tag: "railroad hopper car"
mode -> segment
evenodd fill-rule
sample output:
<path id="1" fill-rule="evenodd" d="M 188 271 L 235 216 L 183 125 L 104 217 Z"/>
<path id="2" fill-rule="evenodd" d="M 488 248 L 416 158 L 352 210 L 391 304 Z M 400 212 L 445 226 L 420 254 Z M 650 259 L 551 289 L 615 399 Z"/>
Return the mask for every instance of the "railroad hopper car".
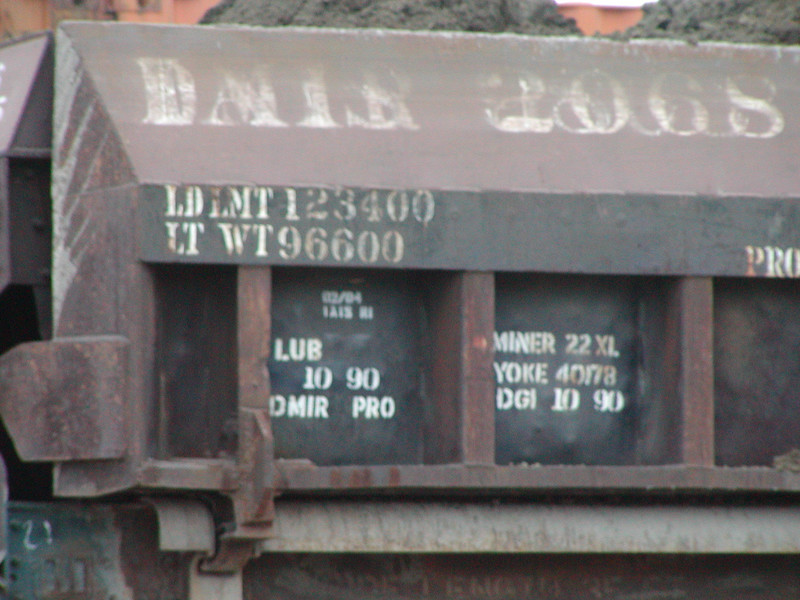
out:
<path id="1" fill-rule="evenodd" d="M 14 600 L 350 600 L 794 599 L 800 591 L 800 173 L 800 49 L 764 46 L 325 29 L 157 26 L 74 22 L 0 47 L 0 442 L 7 469 L 1 472 L 3 595 Z"/>

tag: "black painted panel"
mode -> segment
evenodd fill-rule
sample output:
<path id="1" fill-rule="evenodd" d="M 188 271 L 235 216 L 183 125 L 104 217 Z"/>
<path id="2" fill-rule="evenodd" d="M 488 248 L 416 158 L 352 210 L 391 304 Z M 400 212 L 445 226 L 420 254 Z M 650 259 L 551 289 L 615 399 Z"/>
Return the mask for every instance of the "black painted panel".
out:
<path id="1" fill-rule="evenodd" d="M 238 426 L 236 370 L 236 274 L 231 268 L 203 266 L 199 267 L 169 267 L 160 269 L 157 274 L 157 372 L 159 408 L 157 437 L 161 452 L 171 456 L 212 458 L 235 455 Z"/>
<path id="2" fill-rule="evenodd" d="M 421 438 L 424 391 L 422 381 L 423 356 L 422 347 L 423 313 L 420 294 L 410 273 L 301 269 L 275 269 L 273 279 L 272 352 L 269 364 L 271 379 L 270 408 L 277 458 L 307 458 L 318 464 L 381 464 L 421 462 Z"/>
<path id="3" fill-rule="evenodd" d="M 800 288 L 794 281 L 754 281 L 738 279 L 720 279 L 715 282 L 715 340 L 714 347 L 715 369 L 715 431 L 717 464 L 729 466 L 760 465 L 772 466 L 775 458 L 789 454 L 776 463 L 796 470 L 800 445 L 800 417 L 798 413 L 800 382 Z"/>
<path id="4" fill-rule="evenodd" d="M 564 277 L 521 275 L 498 275 L 496 289 L 496 319 L 494 372 L 496 383 L 496 459 L 499 464 L 517 463 L 570 464 L 628 464 L 633 463 L 636 437 L 639 300 L 637 286 L 632 278 Z"/>
<path id="5" fill-rule="evenodd" d="M 618 194 L 542 194 L 495 191 L 477 192 L 403 189 L 335 188 L 247 186 L 144 186 L 139 216 L 142 233 L 138 254 L 145 261 L 241 264 L 257 264 L 619 274 L 723 275 L 777 278 L 800 278 L 800 199 Z"/>

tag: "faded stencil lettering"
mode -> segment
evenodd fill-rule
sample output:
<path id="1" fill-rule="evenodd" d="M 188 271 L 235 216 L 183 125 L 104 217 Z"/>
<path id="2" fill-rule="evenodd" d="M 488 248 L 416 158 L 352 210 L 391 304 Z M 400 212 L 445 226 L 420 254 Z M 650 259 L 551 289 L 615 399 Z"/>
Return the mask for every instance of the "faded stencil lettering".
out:
<path id="1" fill-rule="evenodd" d="M 486 113 L 489 122 L 493 127 L 502 131 L 517 133 L 525 132 L 542 133 L 549 133 L 554 128 L 554 119 L 550 116 L 542 116 L 538 114 L 539 109 L 538 104 L 545 92 L 545 85 L 542 79 L 535 75 L 526 75 L 519 78 L 518 83 L 521 94 L 517 97 L 505 98 L 487 108 Z M 490 78 L 488 85 L 497 87 L 501 82 L 498 77 Z"/>
<path id="2" fill-rule="evenodd" d="M 322 68 L 315 68 L 309 70 L 308 78 L 304 81 L 302 85 L 306 108 L 306 116 L 297 124 L 302 127 L 313 128 L 320 128 L 325 129 L 342 127 L 333 118 L 331 115 L 327 89 L 324 79 Z"/>
<path id="3" fill-rule="evenodd" d="M 618 132 L 629 122 L 631 112 L 629 101 L 621 84 L 611 76 L 599 70 L 583 73 L 573 80 L 568 91 L 556 105 L 554 112 L 555 121 L 562 130 L 577 134 L 609 134 Z"/>
<path id="4" fill-rule="evenodd" d="M 627 130 L 649 137 L 668 135 L 768 139 L 783 133 L 786 119 L 776 103 L 778 91 L 774 82 L 766 77 L 744 73 L 709 75 L 668 70 L 645 75 L 644 81 L 597 68 L 573 73 L 542 74 L 529 71 L 480 74 L 472 91 L 485 106 L 475 112 L 475 119 L 501 132 L 544 134 L 561 131 L 577 135 L 608 135 Z M 421 126 L 411 111 L 412 78 L 407 73 L 355 73 L 349 81 L 329 82 L 322 64 L 300 67 L 298 79 L 272 81 L 269 66 L 259 66 L 247 72 L 220 70 L 200 88 L 191 70 L 175 58 L 137 58 L 146 100 L 144 124 L 166 126 L 210 125 L 220 127 L 247 126 L 256 127 L 330 129 L 344 127 L 377 130 L 419 130 Z"/>
<path id="5" fill-rule="evenodd" d="M 347 124 L 352 127 L 361 127 L 369 129 L 403 129 L 416 130 L 420 127 L 415 123 L 410 111 L 405 102 L 405 97 L 407 85 L 400 84 L 397 89 L 391 91 L 379 85 L 375 76 L 369 73 L 365 77 L 366 81 L 360 89 L 367 108 L 367 113 L 365 117 L 360 116 L 349 107 L 347 109 Z"/>
<path id="6" fill-rule="evenodd" d="M 754 78 L 766 92 L 766 97 L 758 97 L 745 94 L 740 87 L 740 81 L 744 78 L 728 77 L 726 81 L 727 97 L 731 104 L 729 115 L 729 120 L 735 135 L 754 138 L 768 138 L 775 137 L 783 131 L 785 123 L 783 115 L 771 102 L 777 93 L 774 83 L 764 77 Z M 763 122 L 760 128 L 757 123 L 759 119 Z"/>
<path id="7" fill-rule="evenodd" d="M 196 109 L 196 95 L 194 78 L 189 70 L 182 66 L 177 59 L 151 58 L 139 58 L 137 62 L 141 70 L 144 82 L 147 102 L 147 114 L 143 120 L 144 124 L 165 125 L 189 125 L 193 123 Z"/>
<path id="8" fill-rule="evenodd" d="M 195 78 L 191 71 L 177 59 L 143 57 L 136 60 L 142 76 L 146 101 L 146 116 L 141 120 L 143 124 L 166 126 L 186 126 L 198 123 L 216 126 L 246 126 L 283 128 L 290 125 L 281 115 L 274 86 L 265 67 L 256 69 L 245 75 L 225 70 L 212 87 L 213 93 L 208 97 L 199 97 Z M 339 114 L 344 116 L 347 127 L 380 130 L 419 129 L 406 101 L 410 85 L 405 78 L 393 77 L 392 86 L 381 84 L 373 73 L 366 73 L 360 83 L 346 85 L 355 86 L 363 101 L 361 106 L 341 104 L 337 107 Z M 334 118 L 330 92 L 321 66 L 307 69 L 298 89 L 289 91 L 299 93 L 304 101 L 304 117 L 294 125 L 306 128 L 326 129 L 342 127 Z"/>
<path id="9" fill-rule="evenodd" d="M 315 261 L 332 260 L 337 263 L 398 264 L 403 260 L 407 247 L 404 233 L 394 227 L 426 227 L 436 216 L 436 200 L 429 190 L 358 190 L 343 188 L 274 188 L 266 186 L 179 186 L 168 184 L 163 187 L 163 196 L 158 210 L 167 251 L 173 255 L 192 257 L 204 256 L 210 247 L 220 249 L 229 257 L 251 257 L 266 259 L 276 256 L 283 260 L 301 259 Z M 329 306 L 330 318 L 355 318 L 355 309 Z M 357 318 L 367 320 L 372 319 L 372 307 L 360 307 Z"/>
<path id="10" fill-rule="evenodd" d="M 712 137 L 772 138 L 783 132 L 786 120 L 775 102 L 778 93 L 775 84 L 765 77 L 738 74 L 706 81 L 685 73 L 668 71 L 654 74 L 642 90 L 640 84 L 627 83 L 606 72 L 596 69 L 565 78 L 560 76 L 549 80 L 535 73 L 524 73 L 517 76 L 515 82 L 516 92 L 505 96 L 501 90 L 508 89 L 502 76 L 497 73 L 483 79 L 482 87 L 496 95 L 485 98 L 484 116 L 489 125 L 496 130 L 512 133 L 548 133 L 558 130 L 580 135 L 607 135 L 630 129 L 649 138 L 664 135 L 687 136 L 702 135 Z"/>
<path id="11" fill-rule="evenodd" d="M 53 535 L 51 523 L 47 520 L 37 523 L 32 520 L 26 520 L 24 526 L 24 532 L 23 545 L 26 550 L 33 551 L 44 545 L 53 545 Z M 37 534 L 37 529 L 39 530 Z"/>
<path id="12" fill-rule="evenodd" d="M 749 246 L 745 246 L 746 266 L 745 275 L 750 276 L 758 276 L 770 278 L 800 278 L 800 248 L 792 247 L 783 248 L 772 246 Z"/>
<path id="13" fill-rule="evenodd" d="M 621 358 L 616 336 L 612 334 L 566 333 L 559 335 L 550 331 L 506 331 L 494 332 L 494 346 L 497 359 L 493 364 L 496 387 L 496 410 L 501 411 L 533 411 L 542 409 L 567 414 L 579 411 L 585 400 L 591 400 L 591 410 L 601 413 L 619 413 L 627 407 L 625 394 L 617 388 L 620 382 L 616 361 Z M 553 400 L 548 405 L 540 407 L 542 398 Z M 525 359 L 535 357 L 534 361 Z"/>
<path id="14" fill-rule="evenodd" d="M 279 127 L 288 126 L 277 117 L 277 104 L 275 93 L 266 71 L 262 69 L 254 72 L 249 78 L 241 79 L 232 73 L 226 73 L 218 91 L 211 115 L 205 122 L 212 125 L 231 125 L 246 124 L 254 126 Z"/>
<path id="15" fill-rule="evenodd" d="M 700 83 L 693 78 L 677 74 L 662 74 L 656 78 L 648 98 L 648 104 L 651 114 L 655 119 L 661 131 L 680 136 L 689 136 L 699 134 L 707 131 L 709 126 L 709 111 L 697 97 L 702 90 Z M 669 79 L 680 82 L 685 88 L 687 92 L 667 94 L 666 90 Z M 682 126 L 678 121 L 678 116 L 681 112 L 689 113 Z"/>

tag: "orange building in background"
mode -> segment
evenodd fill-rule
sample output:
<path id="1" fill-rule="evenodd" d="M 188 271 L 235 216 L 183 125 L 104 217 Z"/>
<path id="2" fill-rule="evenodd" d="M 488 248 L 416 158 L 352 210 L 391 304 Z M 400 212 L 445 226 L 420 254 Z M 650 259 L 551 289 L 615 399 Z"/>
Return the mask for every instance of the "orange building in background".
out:
<path id="1" fill-rule="evenodd" d="M 8 38 L 46 29 L 53 29 L 61 20 L 113 20 L 125 22 L 195 24 L 209 8 L 217 4 L 218 0 L 0 0 L 0 38 Z M 639 21 L 642 16 L 641 8 L 624 8 L 612 6 L 594 6 L 579 2 L 559 4 L 558 10 L 564 16 L 575 19 L 579 28 L 587 35 L 598 33 L 605 34 L 626 29 Z"/>
<path id="2" fill-rule="evenodd" d="M 111 20 L 123 22 L 158 23 L 191 24 L 196 23 L 208 9 L 218 3 L 218 0 L 0 0 L 0 37 L 7 38 L 45 29 L 53 29 L 61 20 Z"/>
<path id="3" fill-rule="evenodd" d="M 639 22 L 643 15 L 642 9 L 637 7 L 598 6 L 578 2 L 572 3 L 563 3 L 558 6 L 558 10 L 563 16 L 574 19 L 577 25 L 585 35 L 592 35 L 598 33 L 603 35 L 625 30 Z"/>

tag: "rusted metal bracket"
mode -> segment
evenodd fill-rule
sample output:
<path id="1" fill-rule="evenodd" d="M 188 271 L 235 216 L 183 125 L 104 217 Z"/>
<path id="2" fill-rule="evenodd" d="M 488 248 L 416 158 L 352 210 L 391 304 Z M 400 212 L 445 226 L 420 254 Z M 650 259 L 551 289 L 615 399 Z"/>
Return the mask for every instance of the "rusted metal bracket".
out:
<path id="1" fill-rule="evenodd" d="M 160 551 L 191 552 L 198 553 L 189 568 L 189 593 L 188 600 L 240 600 L 242 596 L 242 578 L 241 567 L 253 554 L 253 546 L 250 542 L 233 545 L 226 542 L 221 544 L 214 559 L 215 563 L 231 565 L 229 569 L 210 572 L 201 567 L 215 550 L 214 529 L 214 519 L 210 509 L 199 501 L 180 499 L 158 499 L 150 498 L 146 501 L 154 507 L 158 521 L 159 531 L 159 547 Z"/>
<path id="2" fill-rule="evenodd" d="M 257 555 L 257 550 L 261 541 L 271 536 L 274 517 L 274 472 L 272 435 L 267 412 L 261 409 L 241 409 L 239 472 L 239 488 L 229 495 L 233 504 L 235 529 L 219 536 L 216 554 L 198 565 L 201 571 L 207 573 L 231 573 L 240 571 L 246 563 Z"/>
<path id="3" fill-rule="evenodd" d="M 240 571 L 244 564 L 256 555 L 259 542 L 271 536 L 274 516 L 274 482 L 275 476 L 273 438 L 267 404 L 269 393 L 269 376 L 266 366 L 269 349 L 270 327 L 271 275 L 269 268 L 257 267 L 240 267 L 237 272 L 238 338 L 238 354 L 239 450 L 237 463 L 238 479 L 236 487 L 229 495 L 233 505 L 234 529 L 219 536 L 216 555 L 199 563 L 200 571 L 207 573 L 230 573 Z"/>
<path id="4" fill-rule="evenodd" d="M 234 585 L 220 578 L 203 581 L 203 575 L 230 576 L 241 577 L 241 571 L 245 564 L 257 555 L 262 541 L 271 535 L 274 516 L 274 477 L 272 439 L 268 418 L 264 410 L 241 409 L 240 456 L 237 464 L 238 486 L 227 493 L 232 504 L 234 526 L 232 530 L 215 536 L 215 530 L 219 529 L 211 509 L 196 500 L 148 499 L 149 503 L 155 508 L 159 522 L 159 548 L 166 551 L 198 552 L 203 555 L 197 562 L 192 575 L 202 589 L 214 589 L 218 586 Z"/>
<path id="5" fill-rule="evenodd" d="M 0 413 L 21 458 L 30 461 L 66 461 L 121 458 L 126 452 L 125 424 L 127 400 L 127 363 L 129 347 L 128 339 L 118 336 L 88 336 L 22 344 L 0 357 Z"/>
<path id="6" fill-rule="evenodd" d="M 241 475 L 239 491 L 233 497 L 237 526 L 236 537 L 259 538 L 267 537 L 274 515 L 274 482 L 273 439 L 267 411 L 260 409 L 242 409 L 240 417 L 242 421 L 240 444 L 240 458 L 239 462 Z"/>
<path id="7" fill-rule="evenodd" d="M 192 552 L 200 552 L 210 555 L 214 550 L 214 525 L 213 516 L 207 506 L 198 501 L 182 499 L 165 499 L 147 498 L 146 500 L 155 510 L 158 521 L 159 535 L 159 549 L 163 551 Z"/>
<path id="8" fill-rule="evenodd" d="M 201 573 L 219 575 L 240 573 L 246 563 L 255 558 L 258 544 L 256 540 L 229 537 L 219 539 L 216 554 L 210 558 L 205 558 L 199 562 L 198 568 Z"/>

